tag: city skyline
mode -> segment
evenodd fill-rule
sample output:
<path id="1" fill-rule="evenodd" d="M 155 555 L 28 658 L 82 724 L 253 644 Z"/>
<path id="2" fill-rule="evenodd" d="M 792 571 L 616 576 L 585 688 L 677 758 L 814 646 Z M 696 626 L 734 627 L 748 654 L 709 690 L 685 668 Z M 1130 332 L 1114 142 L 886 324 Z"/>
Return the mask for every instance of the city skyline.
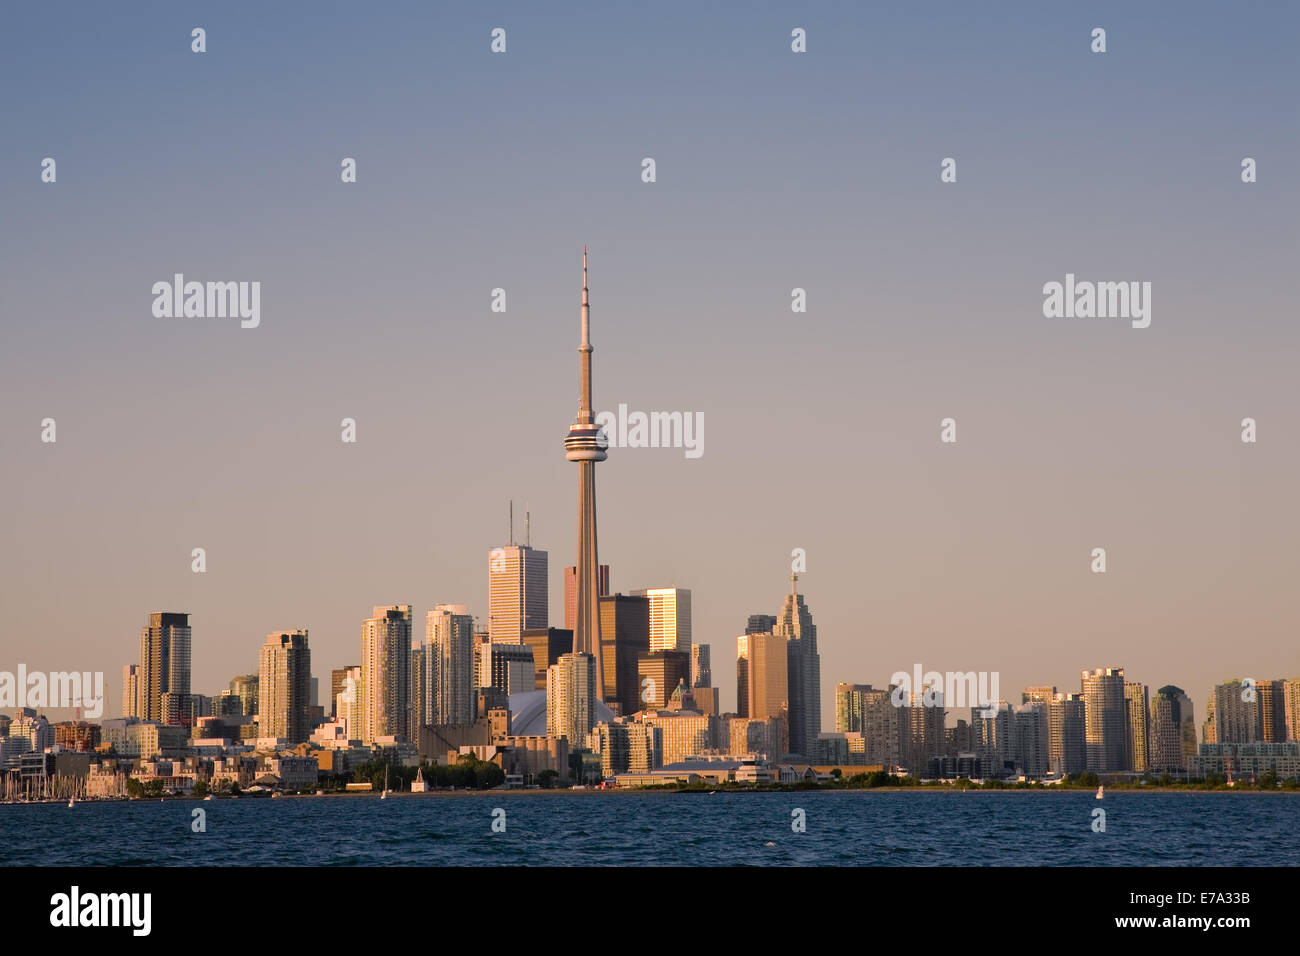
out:
<path id="1" fill-rule="evenodd" d="M 1073 14 L 1027 7 L 1024 17 L 978 17 L 952 6 L 967 28 L 957 40 L 908 10 L 810 12 L 808 56 L 790 55 L 786 13 L 696 11 L 689 37 L 652 15 L 602 10 L 584 27 L 611 42 L 595 50 L 562 21 L 516 11 L 505 57 L 431 30 L 412 37 L 409 10 L 299 24 L 288 12 L 214 14 L 207 60 L 176 40 L 190 25 L 136 11 L 85 11 L 86 32 L 67 38 L 40 12 L 17 11 L 0 66 L 8 90 L 56 62 L 60 80 L 15 114 L 0 160 L 6 182 L 6 347 L 1 355 L 3 479 L 18 501 L 0 563 L 10 669 L 119 671 L 146 609 L 184 608 L 196 630 L 193 689 L 210 691 L 255 666 L 251 652 L 274 627 L 306 627 L 321 666 L 356 662 L 356 624 L 377 602 L 462 603 L 482 617 L 489 607 L 481 557 L 499 544 L 499 509 L 512 496 L 531 501 L 533 542 L 566 559 L 575 552 L 571 474 L 555 457 L 556 422 L 570 419 L 574 253 L 586 239 L 598 255 L 602 408 L 698 410 L 709 417 L 708 452 L 693 460 L 676 449 L 614 448 L 602 468 L 601 556 L 617 586 L 691 588 L 694 639 L 714 646 L 713 681 L 728 696 L 736 681 L 730 648 L 749 613 L 775 614 L 793 548 L 808 554 L 801 580 L 818 615 L 823 727 L 833 680 L 876 681 L 919 660 L 942 670 L 1000 671 L 1006 685 L 1070 683 L 1077 668 L 1116 660 L 1150 687 L 1208 688 L 1224 678 L 1295 673 L 1294 543 L 1300 530 L 1287 479 L 1300 468 L 1290 356 L 1299 342 L 1283 282 L 1295 236 L 1296 185 L 1281 171 L 1299 143 L 1284 116 L 1295 88 L 1287 31 L 1190 3 L 1173 20 L 1154 10 L 1107 9 L 1112 52 L 1091 55 Z M 1152 280 L 1156 313 L 1150 328 L 1045 319 L 1042 283 L 1069 274 Z M 151 316 L 149 286 L 174 274 L 263 281 L 260 327 Z M 219 159 L 203 147 L 209 115 L 240 116 L 252 133 Z M 170 87 L 119 66 L 123 49 L 188 79 Z M 193 207 L 204 230 L 159 230 L 155 207 Z M 599 138 L 580 143 L 555 119 L 576 104 Z M 367 67 L 339 71 L 316 54 L 343 46 Z M 176 118 L 168 148 L 150 151 L 159 114 Z M 342 156 L 358 158 L 358 183 L 337 182 Z M 58 183 L 39 182 L 39 159 L 58 157 Z M 1259 420 L 1259 443 L 1239 442 L 1243 417 Z M 1259 182 L 1240 182 L 1240 160 L 1259 159 Z M 938 181 L 941 158 L 959 161 L 956 183 Z M 956 418 L 958 442 L 940 444 L 939 422 Z M 658 182 L 640 182 L 643 157 L 658 159 Z M 38 440 L 45 417 L 58 420 L 57 444 Z M 807 290 L 808 313 L 790 312 L 792 288 Z M 1089 571 L 1094 547 L 1107 548 L 1107 573 Z M 357 444 L 339 442 L 343 418 L 357 421 Z M 562 580 L 551 576 L 549 607 L 562 607 Z M 387 472 L 374 466 L 391 448 L 404 451 Z M 444 69 L 476 81 L 446 89 Z M 660 59 L 671 48 L 682 58 L 668 76 Z M 490 311 L 498 286 L 509 308 Z"/>

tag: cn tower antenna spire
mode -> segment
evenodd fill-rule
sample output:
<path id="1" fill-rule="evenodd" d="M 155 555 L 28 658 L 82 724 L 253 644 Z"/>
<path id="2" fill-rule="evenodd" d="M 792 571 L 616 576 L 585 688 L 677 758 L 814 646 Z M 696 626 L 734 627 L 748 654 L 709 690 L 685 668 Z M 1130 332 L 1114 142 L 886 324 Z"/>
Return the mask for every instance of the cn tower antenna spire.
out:
<path id="1" fill-rule="evenodd" d="M 566 459 L 578 463 L 580 468 L 579 492 L 578 553 L 576 565 L 576 599 L 573 652 L 589 655 L 594 670 L 597 701 L 604 699 L 605 691 L 602 657 L 600 611 L 597 577 L 599 566 L 597 540 L 594 465 L 607 459 L 608 440 L 595 422 L 592 405 L 592 347 L 590 341 L 589 297 L 587 277 L 587 248 L 584 244 L 583 257 L 583 282 L 581 302 L 580 373 L 580 397 L 578 413 L 564 441 Z"/>

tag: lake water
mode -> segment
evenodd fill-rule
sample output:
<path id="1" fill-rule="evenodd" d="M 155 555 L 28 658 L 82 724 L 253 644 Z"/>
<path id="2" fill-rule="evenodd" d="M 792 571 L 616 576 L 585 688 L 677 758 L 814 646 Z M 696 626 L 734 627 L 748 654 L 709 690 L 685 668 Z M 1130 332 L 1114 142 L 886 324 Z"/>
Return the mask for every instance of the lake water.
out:
<path id="1" fill-rule="evenodd" d="M 768 793 L 544 793 L 515 791 L 484 793 L 304 798 L 98 803 L 0 806 L 0 863 L 7 865 L 155 866 L 270 865 L 345 866 L 448 865 L 1078 865 L 1300 865 L 1300 794 L 1165 793 L 1113 792 L 1098 802 L 1091 792 L 892 792 L 868 791 Z M 494 810 L 504 810 L 505 832 L 492 833 Z M 1105 809 L 1105 832 L 1094 832 L 1094 809 Z M 794 810 L 803 810 L 807 832 L 793 832 Z M 204 811 L 206 832 L 193 832 L 195 809 Z"/>

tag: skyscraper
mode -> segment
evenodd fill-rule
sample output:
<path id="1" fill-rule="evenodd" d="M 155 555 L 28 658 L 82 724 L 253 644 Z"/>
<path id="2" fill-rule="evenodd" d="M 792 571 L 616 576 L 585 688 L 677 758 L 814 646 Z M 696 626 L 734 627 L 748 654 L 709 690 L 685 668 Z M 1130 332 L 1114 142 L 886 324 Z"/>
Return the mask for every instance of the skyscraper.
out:
<path id="1" fill-rule="evenodd" d="M 564 629 L 574 630 L 576 619 L 577 595 L 577 566 L 567 566 L 564 572 L 564 594 L 565 606 Z M 610 594 L 610 570 L 608 564 L 600 564 L 597 578 L 597 586 L 598 596 L 602 597 Z"/>
<path id="2" fill-rule="evenodd" d="M 311 673 L 307 630 L 271 632 L 261 649 L 258 689 L 259 695 L 259 736 L 285 738 L 291 745 L 306 741 L 311 733 L 309 717 Z"/>
<path id="3" fill-rule="evenodd" d="M 660 709 L 666 706 L 671 695 L 682 682 L 689 682 L 690 658 L 683 652 L 670 650 L 642 652 L 638 659 L 638 673 L 640 689 L 640 702 L 636 709 Z"/>
<path id="4" fill-rule="evenodd" d="M 584 246 L 580 346 L 580 393 L 578 414 L 565 440 L 566 459 L 580 464 L 577 577 L 577 606 L 574 628 L 574 652 L 592 655 L 594 662 L 595 697 L 603 701 L 604 695 L 599 598 L 597 577 L 599 567 L 597 541 L 594 465 L 607 458 L 608 441 L 601 428 L 595 424 L 592 402 L 592 354 L 587 279 L 587 252 Z M 548 675 L 548 694 L 551 688 Z"/>
<path id="5" fill-rule="evenodd" d="M 888 690 L 874 688 L 870 685 L 839 683 L 836 687 L 835 708 L 836 720 L 835 729 L 837 733 L 861 733 L 864 744 L 864 764 L 881 764 L 887 769 L 897 766 L 901 761 L 899 749 L 899 719 Z"/>
<path id="6" fill-rule="evenodd" d="M 418 638 L 413 637 L 411 642 L 410 661 L 408 670 L 407 717 L 407 736 L 413 743 L 420 744 L 422 728 L 431 724 L 431 669 L 426 660 L 429 650 Z"/>
<path id="7" fill-rule="evenodd" d="M 1087 768 L 1086 725 L 1085 704 L 1082 694 L 1055 693 L 1050 703 L 1049 718 L 1049 765 L 1053 774 L 1074 775 L 1084 772 Z"/>
<path id="8" fill-rule="evenodd" d="M 777 619 L 775 615 L 761 614 L 752 614 L 748 616 L 745 632 L 747 634 L 768 633 L 772 633 L 776 627 Z"/>
<path id="9" fill-rule="evenodd" d="M 142 721 L 164 721 L 163 695 L 171 694 L 174 701 L 190 694 L 192 632 L 188 622 L 188 613 L 157 612 L 150 615 L 150 623 L 142 629 L 140 641 L 140 661 L 137 680 L 138 698 L 135 713 Z"/>
<path id="10" fill-rule="evenodd" d="M 1040 778 L 1050 771 L 1050 704 L 1036 699 L 1012 707 L 1011 722 L 1013 759 L 1017 770 L 1029 778 Z"/>
<path id="11" fill-rule="evenodd" d="M 535 690 L 545 690 L 547 686 L 547 672 L 549 667 L 557 662 L 562 655 L 573 651 L 574 634 L 572 630 L 549 627 L 524 631 L 522 643 L 532 649 L 535 663 Z"/>
<path id="12" fill-rule="evenodd" d="M 710 644 L 692 644 L 691 651 L 692 658 L 691 677 L 691 687 L 711 687 Z"/>
<path id="13" fill-rule="evenodd" d="M 361 665 L 354 665 L 345 669 L 339 692 L 336 698 L 337 719 L 345 724 L 348 740 L 360 740 L 363 732 L 365 705 Z"/>
<path id="14" fill-rule="evenodd" d="M 1284 720 L 1288 738 L 1292 741 L 1300 741 L 1300 678 L 1290 678 L 1283 681 L 1284 691 Z"/>
<path id="15" fill-rule="evenodd" d="M 600 596 L 602 648 L 602 661 L 604 669 L 604 700 L 615 712 L 624 715 L 634 713 L 642 708 L 638 660 L 642 654 L 649 652 L 649 602 L 647 598 L 620 594 Z"/>
<path id="16" fill-rule="evenodd" d="M 1265 742 L 1280 743 L 1287 741 L 1285 705 L 1285 680 L 1260 680 L 1258 684 L 1258 696 L 1260 719 L 1260 739 Z"/>
<path id="17" fill-rule="evenodd" d="M 669 650 L 685 652 L 690 655 L 692 640 L 691 613 L 691 593 L 689 589 L 669 587 L 633 590 L 632 595 L 646 597 L 649 601 L 649 634 L 651 651 Z"/>
<path id="18" fill-rule="evenodd" d="M 583 652 L 563 654 L 557 663 L 547 669 L 547 735 L 566 738 L 571 749 L 586 748 L 587 736 L 593 727 L 598 688 L 598 670 L 594 656 Z"/>
<path id="19" fill-rule="evenodd" d="M 779 614 L 776 627 L 773 633 L 786 639 L 788 656 L 790 741 L 791 750 L 810 759 L 821 728 L 820 689 L 820 659 L 817 647 L 817 630 L 803 597 L 797 591 L 797 574 L 790 575 L 791 589 Z"/>
<path id="20" fill-rule="evenodd" d="M 1101 668 L 1081 672 L 1082 695 L 1084 699 L 1087 769 L 1096 772 L 1118 772 L 1127 769 L 1128 748 L 1127 737 L 1128 723 L 1124 684 L 1124 669 L 1120 668 Z"/>
<path id="21" fill-rule="evenodd" d="M 1150 766 L 1150 743 L 1148 686 L 1140 682 L 1126 681 L 1124 687 L 1127 718 L 1126 751 L 1126 760 L 1128 769 L 1138 772 L 1146 772 Z"/>
<path id="22" fill-rule="evenodd" d="M 351 665 L 347 667 L 331 670 L 331 691 L 330 695 L 331 707 L 331 714 L 337 717 L 337 697 L 343 691 L 344 682 L 350 669 L 360 665 Z"/>
<path id="23" fill-rule="evenodd" d="M 1258 684 L 1253 688 L 1235 679 L 1215 686 L 1212 691 L 1208 716 L 1207 743 L 1252 743 L 1262 739 L 1261 703 Z"/>
<path id="24" fill-rule="evenodd" d="M 739 716 L 751 718 L 779 718 L 786 722 L 788 735 L 788 658 L 785 638 L 774 634 L 741 635 L 737 638 L 738 658 L 738 696 L 745 709 L 737 711 Z"/>
<path id="25" fill-rule="evenodd" d="M 237 676 L 230 681 L 229 686 L 230 693 L 239 698 L 243 715 L 250 720 L 259 711 L 259 674 L 247 674 Z"/>
<path id="26" fill-rule="evenodd" d="M 508 546 L 491 550 L 489 554 L 489 635 L 492 643 L 520 644 L 523 630 L 548 627 L 548 552 L 525 545 L 516 545 L 513 541 Z"/>
<path id="27" fill-rule="evenodd" d="M 1170 684 L 1158 689 L 1150 704 L 1150 770 L 1157 772 L 1182 772 L 1190 769 L 1188 758 L 1196 754 L 1195 726 L 1191 700 L 1181 689 Z M 1191 735 L 1191 752 L 1188 753 L 1186 738 L 1189 730 Z"/>
<path id="28" fill-rule="evenodd" d="M 412 621 L 411 605 L 374 606 L 371 618 L 363 621 L 361 642 L 362 698 L 364 703 L 360 739 L 367 744 L 381 736 L 406 735 L 408 718 L 407 695 L 409 691 L 409 675 Z"/>
<path id="29" fill-rule="evenodd" d="M 124 665 L 123 673 L 122 717 L 138 716 L 137 711 L 139 699 L 138 685 L 140 669 L 138 665 Z"/>
<path id="30" fill-rule="evenodd" d="M 443 725 L 472 725 L 476 719 L 477 695 L 474 686 L 473 619 L 464 605 L 438 605 L 427 614 L 427 636 L 426 653 L 436 662 L 431 683 L 434 707 L 431 723 Z"/>

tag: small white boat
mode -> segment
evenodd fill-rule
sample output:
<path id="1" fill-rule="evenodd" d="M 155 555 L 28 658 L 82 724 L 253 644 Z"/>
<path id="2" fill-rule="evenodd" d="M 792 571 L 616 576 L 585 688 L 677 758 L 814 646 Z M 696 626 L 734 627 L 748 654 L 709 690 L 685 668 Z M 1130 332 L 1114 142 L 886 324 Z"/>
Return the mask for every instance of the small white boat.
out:
<path id="1" fill-rule="evenodd" d="M 69 801 L 67 805 L 70 809 L 75 806 L 75 796 L 70 796 Z"/>
<path id="2" fill-rule="evenodd" d="M 1104 799 L 1104 786 L 1099 786 L 1094 799 L 1100 800 Z"/>

